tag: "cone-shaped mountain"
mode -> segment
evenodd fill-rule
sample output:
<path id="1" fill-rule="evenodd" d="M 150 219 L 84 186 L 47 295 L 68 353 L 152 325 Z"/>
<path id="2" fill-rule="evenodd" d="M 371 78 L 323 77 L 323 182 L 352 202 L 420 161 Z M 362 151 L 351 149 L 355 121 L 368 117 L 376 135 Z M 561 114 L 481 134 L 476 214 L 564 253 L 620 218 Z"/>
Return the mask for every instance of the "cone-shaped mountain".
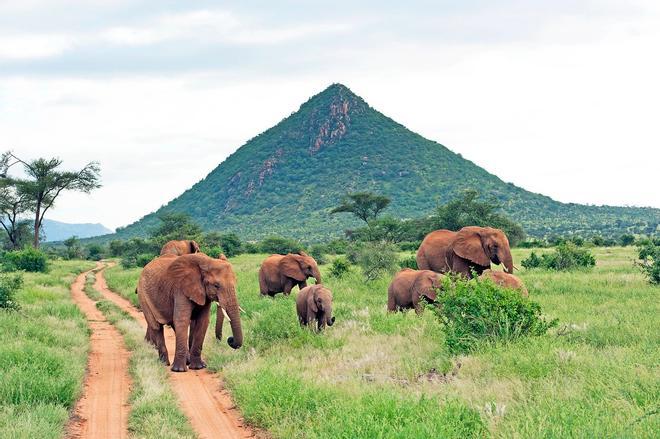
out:
<path id="1" fill-rule="evenodd" d="M 448 201 L 467 188 L 477 189 L 485 196 L 494 196 L 501 202 L 506 213 L 521 224 L 529 235 L 563 234 L 569 231 L 586 234 L 597 233 L 654 232 L 660 223 L 660 209 L 577 205 L 561 203 L 507 183 L 438 143 L 424 138 L 377 111 L 343 85 L 334 84 L 301 105 L 300 109 L 276 125 L 247 142 L 203 179 L 158 211 L 119 231 L 121 237 L 144 235 L 158 222 L 157 215 L 166 212 L 185 212 L 206 229 L 237 232 L 245 239 L 256 239 L 275 234 L 310 240 L 318 240 L 341 235 L 345 229 L 359 224 L 347 214 L 330 215 L 330 211 L 347 192 L 370 191 L 390 196 L 393 202 L 385 213 L 402 219 L 429 215 L 438 204 Z"/>

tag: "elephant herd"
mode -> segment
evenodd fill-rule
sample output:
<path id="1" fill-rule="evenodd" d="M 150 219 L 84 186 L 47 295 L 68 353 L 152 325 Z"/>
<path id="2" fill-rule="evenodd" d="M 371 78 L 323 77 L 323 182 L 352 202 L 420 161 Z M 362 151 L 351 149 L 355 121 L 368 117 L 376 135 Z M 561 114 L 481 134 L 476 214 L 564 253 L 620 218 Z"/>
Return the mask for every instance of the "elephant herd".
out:
<path id="1" fill-rule="evenodd" d="M 216 338 L 221 339 L 224 319 L 230 320 L 232 336 L 227 339 L 228 345 L 236 350 L 243 344 L 240 310 L 236 290 L 236 276 L 229 261 L 222 255 L 216 259 L 201 253 L 196 241 L 169 241 L 163 246 L 160 256 L 147 264 L 141 272 L 136 292 L 147 323 L 146 340 L 155 346 L 163 363 L 170 365 L 163 331 L 164 325 L 172 326 L 175 332 L 176 344 L 172 370 L 179 372 L 206 367 L 201 355 L 205 335 L 209 326 L 211 302 L 218 301 L 218 308 L 215 331 Z M 516 289 L 526 296 L 527 291 L 519 278 L 513 275 L 513 262 L 507 237 L 501 230 L 487 227 L 465 227 L 457 232 L 442 230 L 432 232 L 422 241 L 416 257 L 419 270 L 405 269 L 397 273 L 389 286 L 387 307 L 390 312 L 411 308 L 421 312 L 421 299 L 434 302 L 443 284 L 443 273 L 459 273 L 469 278 L 476 274 L 504 287 Z M 319 330 L 334 324 L 335 318 L 332 313 L 332 292 L 321 283 L 320 271 L 314 258 L 301 251 L 284 255 L 271 255 L 263 261 L 259 270 L 259 283 L 260 293 L 271 297 L 280 292 L 288 295 L 296 285 L 300 290 L 296 298 L 296 309 L 300 325 L 308 325 L 316 321 Z M 498 272 L 489 270 L 491 262 L 503 265 L 506 272 Z M 307 286 L 307 279 L 314 277 L 317 284 Z"/>

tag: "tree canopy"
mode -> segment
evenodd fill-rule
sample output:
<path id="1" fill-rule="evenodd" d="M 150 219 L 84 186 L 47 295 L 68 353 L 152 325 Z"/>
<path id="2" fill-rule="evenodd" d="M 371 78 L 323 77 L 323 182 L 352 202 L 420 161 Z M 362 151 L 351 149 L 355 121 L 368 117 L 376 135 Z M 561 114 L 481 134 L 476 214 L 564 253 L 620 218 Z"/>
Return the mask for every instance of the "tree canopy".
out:
<path id="1" fill-rule="evenodd" d="M 347 194 L 342 201 L 340 205 L 331 210 L 331 214 L 346 212 L 351 213 L 366 223 L 377 218 L 378 215 L 390 204 L 391 200 L 389 197 L 369 192 L 356 192 L 358 193 Z"/>

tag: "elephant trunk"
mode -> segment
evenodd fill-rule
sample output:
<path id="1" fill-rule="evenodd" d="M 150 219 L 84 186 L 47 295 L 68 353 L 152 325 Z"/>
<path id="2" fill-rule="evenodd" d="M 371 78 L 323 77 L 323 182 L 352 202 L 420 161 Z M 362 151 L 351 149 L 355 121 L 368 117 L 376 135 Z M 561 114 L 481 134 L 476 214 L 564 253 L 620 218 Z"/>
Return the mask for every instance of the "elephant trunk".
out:
<path id="1" fill-rule="evenodd" d="M 237 349 L 241 347 L 243 343 L 243 337 L 240 314 L 240 308 L 236 298 L 236 292 L 234 291 L 229 294 L 230 296 L 225 308 L 228 318 L 229 318 L 232 331 L 232 335 L 227 340 L 228 345 L 234 349 Z M 216 321 L 216 336 L 218 335 L 217 326 L 218 321 Z"/>
<path id="2" fill-rule="evenodd" d="M 510 250 L 506 250 L 504 256 L 501 260 L 506 272 L 512 274 L 513 272 L 513 259 Z"/>
<path id="3" fill-rule="evenodd" d="M 324 314 L 325 322 L 327 326 L 331 326 L 333 325 L 335 321 L 335 317 L 332 316 L 332 308 L 331 306 L 327 306 Z"/>
<path id="4" fill-rule="evenodd" d="M 316 280 L 316 284 L 320 284 L 321 282 L 321 275 L 318 266 L 315 266 L 313 269 L 313 275 Z"/>

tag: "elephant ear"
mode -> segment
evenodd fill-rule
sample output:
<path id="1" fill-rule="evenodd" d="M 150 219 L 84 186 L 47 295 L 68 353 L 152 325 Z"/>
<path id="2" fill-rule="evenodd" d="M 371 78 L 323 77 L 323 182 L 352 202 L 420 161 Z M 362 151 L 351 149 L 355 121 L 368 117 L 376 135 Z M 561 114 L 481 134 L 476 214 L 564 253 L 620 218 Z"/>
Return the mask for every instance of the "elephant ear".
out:
<path id="1" fill-rule="evenodd" d="M 486 254 L 482 244 L 480 235 L 476 232 L 471 230 L 460 230 L 454 242 L 453 249 L 454 253 L 463 258 L 471 261 L 481 266 L 490 266 L 490 261 L 489 256 Z"/>
<path id="2" fill-rule="evenodd" d="M 206 302 L 206 295 L 203 284 L 203 273 L 208 270 L 208 265 L 201 254 L 183 255 L 177 258 L 170 266 L 166 275 L 171 289 L 182 291 L 187 298 L 199 305 L 204 305 Z"/>
<path id="3" fill-rule="evenodd" d="M 192 254 L 200 252 L 200 248 L 197 242 L 193 240 L 190 240 L 189 243 L 190 249 L 190 253 Z"/>
<path id="4" fill-rule="evenodd" d="M 282 273 L 286 276 L 301 282 L 306 280 L 306 277 L 303 272 L 300 266 L 299 260 L 300 256 L 290 254 L 281 259 L 280 265 Z"/>
<path id="5" fill-rule="evenodd" d="M 308 292 L 307 297 L 307 304 L 308 310 L 315 314 L 318 313 L 318 307 L 316 302 L 317 300 L 318 294 L 318 290 L 319 289 L 314 286 L 312 286 Z"/>
<path id="6" fill-rule="evenodd" d="M 437 274 L 435 273 L 430 274 L 426 272 L 421 272 L 416 278 L 412 288 L 413 296 L 416 296 L 418 300 L 423 296 L 425 296 L 431 300 L 435 301 L 437 297 L 437 294 L 433 288 L 433 282 Z"/>

